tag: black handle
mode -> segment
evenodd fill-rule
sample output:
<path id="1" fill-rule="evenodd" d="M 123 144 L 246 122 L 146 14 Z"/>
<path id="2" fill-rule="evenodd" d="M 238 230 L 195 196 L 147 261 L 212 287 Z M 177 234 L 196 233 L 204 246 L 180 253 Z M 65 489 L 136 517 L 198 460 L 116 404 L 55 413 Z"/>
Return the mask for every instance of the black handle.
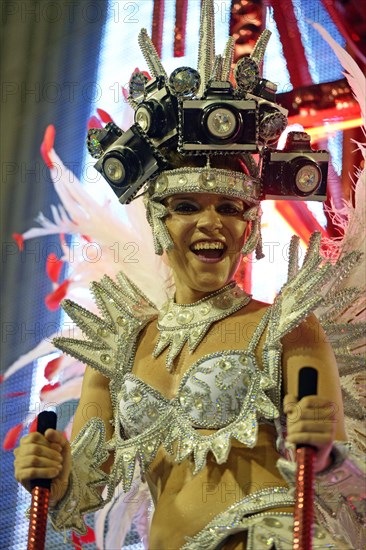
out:
<path id="1" fill-rule="evenodd" d="M 305 366 L 300 369 L 299 373 L 298 386 L 298 400 L 299 400 L 306 396 L 313 395 L 317 395 L 318 371 L 314 368 L 309 366 Z M 312 447 L 308 445 L 300 444 L 296 448 L 308 447 Z"/>
<path id="2" fill-rule="evenodd" d="M 314 368 L 309 366 L 305 366 L 300 369 L 299 373 L 298 386 L 298 400 L 299 400 L 306 396 L 313 395 L 317 395 L 318 371 Z"/>
<path id="3" fill-rule="evenodd" d="M 56 429 L 57 421 L 57 414 L 53 411 L 43 411 L 38 415 L 37 420 L 37 431 L 43 435 L 47 429 L 51 428 Z M 36 486 L 45 488 L 50 489 L 51 483 L 51 479 L 35 479 L 30 482 L 32 490 Z"/>

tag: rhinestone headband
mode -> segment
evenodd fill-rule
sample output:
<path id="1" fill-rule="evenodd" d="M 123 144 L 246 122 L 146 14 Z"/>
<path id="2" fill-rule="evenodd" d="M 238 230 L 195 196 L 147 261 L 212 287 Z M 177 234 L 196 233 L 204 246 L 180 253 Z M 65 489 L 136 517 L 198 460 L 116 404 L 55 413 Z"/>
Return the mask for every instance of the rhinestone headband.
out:
<path id="1" fill-rule="evenodd" d="M 154 181 L 150 183 L 148 190 L 148 199 L 154 201 L 161 201 L 166 197 L 171 195 L 183 193 L 200 193 L 205 192 L 236 197 L 250 204 L 258 204 L 260 193 L 260 181 L 243 173 L 221 169 L 207 167 L 201 168 L 185 167 L 163 172 Z"/>

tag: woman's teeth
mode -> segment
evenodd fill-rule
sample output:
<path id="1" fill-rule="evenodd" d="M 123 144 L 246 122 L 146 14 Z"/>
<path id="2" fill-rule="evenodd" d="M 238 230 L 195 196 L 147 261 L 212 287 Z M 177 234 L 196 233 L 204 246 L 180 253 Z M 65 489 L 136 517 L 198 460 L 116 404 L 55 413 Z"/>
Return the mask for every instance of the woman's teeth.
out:
<path id="1" fill-rule="evenodd" d="M 201 242 L 193 245 L 192 248 L 193 251 L 208 250 L 223 250 L 224 248 L 224 244 L 220 242 Z"/>
<path id="2" fill-rule="evenodd" d="M 225 243 L 219 242 L 198 242 L 191 246 L 191 251 L 202 261 L 210 263 L 220 261 L 224 254 L 226 247 Z"/>

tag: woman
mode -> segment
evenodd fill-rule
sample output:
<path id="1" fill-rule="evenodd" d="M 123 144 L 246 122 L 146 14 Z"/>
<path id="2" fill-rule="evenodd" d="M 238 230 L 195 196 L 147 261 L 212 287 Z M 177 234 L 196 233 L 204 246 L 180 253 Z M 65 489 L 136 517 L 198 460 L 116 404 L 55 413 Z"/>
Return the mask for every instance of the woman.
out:
<path id="1" fill-rule="evenodd" d="M 168 255 L 176 286 L 175 302 L 179 313 L 189 312 L 192 304 L 208 305 L 212 296 L 236 296 L 229 309 L 234 311 L 213 321 L 201 341 L 190 354 L 187 341 L 167 369 L 167 357 L 172 346 L 153 357 L 159 337 L 156 316 L 139 329 L 136 352 L 131 373 L 125 375 L 127 386 L 120 384 L 121 414 L 126 419 L 125 429 L 132 429 L 140 421 L 145 431 L 151 416 L 165 412 L 167 403 L 174 401 L 180 394 L 180 414 L 187 413 L 198 433 L 205 437 L 236 419 L 249 381 L 242 383 L 251 371 L 263 372 L 263 352 L 266 346 L 266 332 L 268 305 L 252 300 L 234 285 L 233 278 L 240 259 L 248 228 L 248 206 L 239 198 L 219 194 L 199 193 L 172 194 L 163 200 L 168 211 L 166 226 L 174 244 Z M 275 487 L 287 487 L 276 467 L 276 462 L 280 455 L 276 449 L 276 429 L 269 417 L 277 416 L 269 399 L 261 411 L 268 418 L 259 427 L 258 436 L 251 449 L 234 439 L 226 461 L 221 464 L 209 453 L 202 469 L 194 476 L 191 456 L 179 463 L 161 446 L 147 471 L 147 478 L 155 506 L 151 529 L 149 549 L 180 548 L 219 514 L 248 495 L 269 489 L 269 499 L 264 508 L 272 519 L 279 512 L 292 513 L 292 497 L 280 493 L 279 502 L 274 502 Z M 287 441 L 293 444 L 305 443 L 317 447 L 315 472 L 320 472 L 329 466 L 333 440 L 345 440 L 341 398 L 336 365 L 331 349 L 314 317 L 309 316 L 298 328 L 291 331 L 282 339 L 283 390 L 289 414 Z M 65 491 L 71 466 L 70 449 L 62 434 L 49 429 L 44 436 L 34 433 L 24 437 L 16 454 L 16 477 L 28 488 L 29 479 L 40 477 L 52 479 L 51 501 L 54 505 Z M 92 402 L 104 422 L 107 440 L 113 438 L 113 408 L 108 379 L 101 373 L 89 367 L 85 374 L 81 399 L 76 414 L 73 429 L 73 437 L 79 434 L 86 422 L 84 412 Z M 298 372 L 301 367 L 309 364 L 317 368 L 319 375 L 319 397 L 306 397 L 296 406 Z M 243 532 L 228 537 L 222 548 L 245 548 Z M 207 375 L 201 384 L 212 384 L 212 389 L 197 394 L 195 402 L 194 390 L 201 371 Z M 229 386 L 228 398 L 213 418 L 213 404 L 225 391 Z M 114 456 L 112 452 L 101 464 L 101 469 L 109 475 Z M 182 387 L 182 380 L 188 380 L 192 383 Z M 238 398 L 231 390 L 234 383 Z M 159 316 L 159 322 L 164 324 L 164 316 Z M 139 412 L 133 409 L 136 401 Z M 150 412 L 142 413 L 150 407 Z"/>
<path id="2" fill-rule="evenodd" d="M 167 141 L 150 122 L 154 113 L 150 103 L 131 89 L 131 96 L 145 134 L 136 126 L 118 138 L 119 147 L 143 142 L 143 169 L 136 177 L 140 187 L 149 179 L 145 202 L 157 253 L 165 251 L 175 280 L 175 296 L 160 311 L 122 274 L 116 283 L 106 277 L 92 288 L 102 319 L 67 300 L 63 307 L 89 338 L 84 342 L 66 338 L 56 339 L 56 346 L 90 365 L 85 372 L 81 397 L 73 425 L 73 452 L 63 435 L 56 430 L 26 435 L 15 453 L 15 477 L 28 489 L 31 478 L 52 478 L 51 501 L 55 526 L 83 531 L 82 513 L 102 507 L 101 488 L 108 485 L 105 501 L 111 499 L 120 481 L 125 492 L 132 488 L 136 466 L 146 478 L 154 504 L 149 543 L 151 549 L 253 548 L 274 547 L 292 548 L 293 492 L 287 487 L 292 474 L 284 462 L 282 468 L 286 483 L 276 466 L 278 458 L 285 453 L 284 413 L 287 413 L 287 445 L 307 444 L 316 447 L 315 471 L 329 487 L 328 474 L 339 466 L 348 467 L 347 459 L 334 452 L 334 440 L 345 440 L 341 394 L 333 352 L 312 312 L 322 300 L 321 289 L 337 271 L 332 266 L 320 267 L 319 237 L 313 239 L 303 267 L 297 274 L 295 266 L 296 246 L 292 246 L 289 281 L 272 307 L 252 299 L 235 284 L 234 275 L 242 256 L 256 250 L 260 256 L 260 183 L 258 172 L 246 152 L 243 157 L 216 143 L 227 138 L 232 122 L 224 99 L 220 96 L 220 112 L 207 117 L 207 132 L 212 131 L 216 140 L 210 138 L 194 158 L 177 156 L 176 149 L 191 145 L 184 129 L 184 111 L 176 114 L 180 121 L 176 134 L 170 127 Z M 101 159 L 96 168 L 120 191 L 113 178 L 122 173 L 110 146 L 103 152 L 105 136 L 91 135 L 89 149 Z M 299 369 L 306 364 L 318 369 L 318 396 L 307 396 L 297 403 Z M 182 68 L 189 88 L 182 91 L 182 81 L 170 78 L 165 94 L 204 93 L 209 83 L 206 67 L 200 89 L 198 76 Z M 230 108 L 233 99 L 224 66 L 231 67 L 224 59 L 220 70 L 210 62 L 214 80 L 225 84 Z M 334 548 L 350 548 L 353 543 L 336 542 L 323 528 L 317 528 L 314 537 Z M 279 134 L 283 113 L 279 109 L 267 128 L 263 117 L 259 132 Z M 253 76 L 253 64 L 262 48 L 256 48 L 246 80 L 242 71 L 236 77 L 244 87 Z M 160 67 L 144 36 L 144 47 L 153 68 Z M 353 489 L 359 482 L 359 470 L 353 469 L 349 477 Z M 152 179 L 146 157 L 160 168 Z M 319 507 L 330 524 L 333 503 L 327 509 Z M 164 154 L 168 169 L 161 170 L 160 155 Z M 209 62 L 203 54 L 199 56 L 201 69 Z M 208 51 L 201 34 L 202 50 Z M 166 108 L 176 105 L 170 98 Z"/>

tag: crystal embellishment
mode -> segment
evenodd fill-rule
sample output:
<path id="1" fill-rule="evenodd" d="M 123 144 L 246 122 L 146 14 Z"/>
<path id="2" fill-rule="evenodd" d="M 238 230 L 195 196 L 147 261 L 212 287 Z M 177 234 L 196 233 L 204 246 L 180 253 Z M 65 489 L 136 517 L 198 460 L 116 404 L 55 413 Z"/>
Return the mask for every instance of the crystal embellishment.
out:
<path id="1" fill-rule="evenodd" d="M 231 283 L 224 288 L 193 304 L 183 305 L 177 304 L 172 300 L 165 304 L 163 310 L 164 313 L 159 315 L 158 323 L 159 339 L 156 345 L 153 353 L 153 357 L 158 357 L 165 348 L 169 346 L 169 351 L 167 355 L 166 364 L 168 370 L 172 370 L 174 360 L 180 352 L 185 343 L 188 342 L 190 352 L 194 351 L 213 323 L 228 316 L 248 304 L 252 297 L 243 291 L 234 283 Z"/>
<path id="2" fill-rule="evenodd" d="M 175 95 L 182 96 L 186 97 L 192 95 L 198 91 L 200 84 L 201 80 L 200 75 L 196 70 L 189 67 L 181 67 L 174 70 L 169 79 L 169 86 L 171 90 Z"/>

